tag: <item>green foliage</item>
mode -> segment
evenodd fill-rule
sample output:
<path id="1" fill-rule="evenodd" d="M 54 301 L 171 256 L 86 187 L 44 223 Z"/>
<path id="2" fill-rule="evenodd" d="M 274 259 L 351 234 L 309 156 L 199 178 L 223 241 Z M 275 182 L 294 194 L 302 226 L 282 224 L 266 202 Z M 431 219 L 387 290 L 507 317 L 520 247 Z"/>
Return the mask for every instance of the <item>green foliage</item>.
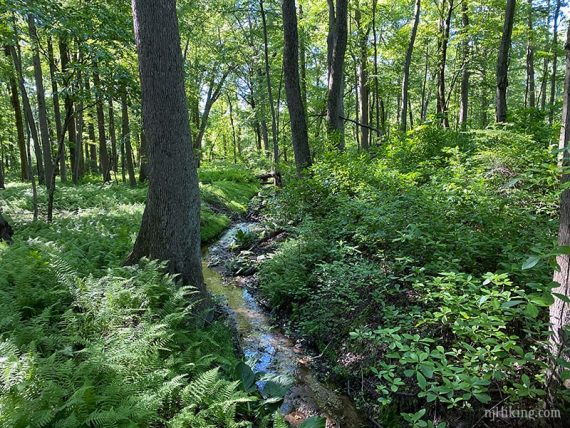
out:
<path id="1" fill-rule="evenodd" d="M 11 185 L 3 195 L 2 210 L 13 220 L 17 232 L 13 246 L 0 246 L 0 425 L 8 427 L 151 426 L 233 427 L 250 426 L 253 420 L 269 420 L 273 410 L 267 412 L 256 389 L 244 391 L 234 369 L 238 363 L 232 344 L 231 332 L 221 320 L 203 327 L 192 308 L 196 302 L 194 289 L 177 285 L 175 277 L 164 274 L 161 263 L 144 260 L 137 266 L 125 267 L 121 264 L 132 247 L 144 206 L 145 189 L 85 184 L 77 188 L 63 186 L 58 190 L 55 220 L 51 225 L 40 222 L 30 222 L 28 188 L 24 185 Z M 202 223 L 218 232 L 230 219 L 218 215 L 221 225 L 210 226 L 210 212 L 204 212 Z M 219 207 L 229 210 L 235 193 L 227 192 L 227 203 Z M 215 190 L 216 181 L 208 185 Z"/>
<path id="2" fill-rule="evenodd" d="M 544 381 L 547 365 L 548 319 L 547 308 L 552 301 L 551 264 L 542 262 L 553 257 L 558 189 L 554 154 L 542 143 L 512 130 L 495 129 L 462 134 L 424 127 L 402 139 L 394 139 L 381 148 L 374 162 L 360 155 L 327 156 L 313 167 L 313 176 L 286 187 L 268 207 L 273 220 L 292 235 L 260 269 L 261 290 L 275 308 L 287 314 L 291 322 L 290 328 L 321 349 L 335 373 L 359 383 L 362 376 L 374 385 L 379 418 L 391 423 L 423 427 L 444 425 L 433 423 L 434 408 L 441 417 L 441 406 L 457 413 L 480 412 L 502 399 L 512 403 L 542 400 L 546 394 Z M 417 397 L 415 405 L 404 404 L 400 421 L 394 421 L 390 408 L 411 394 Z"/>

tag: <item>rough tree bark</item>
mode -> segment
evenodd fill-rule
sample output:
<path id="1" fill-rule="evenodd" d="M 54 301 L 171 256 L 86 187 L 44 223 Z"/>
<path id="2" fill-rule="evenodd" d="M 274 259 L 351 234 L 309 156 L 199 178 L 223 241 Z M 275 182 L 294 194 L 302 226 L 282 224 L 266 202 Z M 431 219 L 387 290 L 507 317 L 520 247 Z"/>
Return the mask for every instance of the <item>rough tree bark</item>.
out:
<path id="1" fill-rule="evenodd" d="M 291 126 L 292 140 L 296 166 L 298 174 L 302 174 L 303 170 L 310 166 L 311 160 L 308 138 L 307 124 L 300 81 L 299 70 L 298 31 L 295 0 L 283 0 L 282 5 L 284 36 L 284 44 L 283 61 L 285 84 L 285 89 Z"/>
<path id="2" fill-rule="evenodd" d="M 147 202 L 138 236 L 127 262 L 134 263 L 143 256 L 166 261 L 168 271 L 179 274 L 183 283 L 195 286 L 206 302 L 208 295 L 204 285 L 201 263 L 200 238 L 200 197 L 195 153 L 192 149 L 189 118 L 184 85 L 184 76 L 175 0 L 132 0 L 132 7 L 142 93 L 142 111 L 149 159 L 150 179 Z"/>
<path id="3" fill-rule="evenodd" d="M 507 99 L 508 77 L 508 68 L 509 52 L 511 45 L 511 41 L 516 4 L 516 0 L 507 0 L 506 10 L 502 36 L 499 51 L 497 63 L 496 80 L 497 89 L 496 90 L 496 123 L 504 123 L 507 119 Z"/>
<path id="4" fill-rule="evenodd" d="M 342 118 L 344 113 L 344 104 L 343 100 L 344 92 L 344 71 L 345 59 L 348 35 L 348 0 L 335 0 L 328 0 L 329 14 L 329 31 L 327 40 L 328 78 L 327 115 L 328 132 L 329 138 L 340 150 L 344 150 L 344 119 Z"/>
<path id="5" fill-rule="evenodd" d="M 408 100 L 408 93 L 411 61 L 420 18 L 421 8 L 421 0 L 415 0 L 415 4 L 414 19 L 410 35 L 410 37 L 406 53 L 404 64 L 401 93 L 400 122 L 400 129 L 405 132 L 407 128 Z"/>
<path id="6" fill-rule="evenodd" d="M 551 349 L 554 357 L 552 374 L 554 383 L 560 383 L 559 375 L 561 370 L 555 359 L 562 358 L 568 359 L 568 334 L 562 330 L 570 324 L 570 307 L 565 301 L 555 296 L 555 299 L 550 308 L 550 321 L 552 326 Z M 570 179 L 568 172 L 570 165 L 570 153 L 568 153 L 568 144 L 570 137 L 570 27 L 568 27 L 566 46 L 566 66 L 563 99 L 562 123 L 559 145 L 563 152 L 563 165 L 566 170 L 562 177 L 562 185 L 566 184 Z M 559 246 L 570 247 L 570 189 L 566 188 L 561 194 L 560 213 Z M 559 270 L 554 273 L 554 281 L 558 283 L 559 287 L 551 290 L 570 299 L 570 253 L 557 256 Z"/>
<path id="7" fill-rule="evenodd" d="M 364 28 L 359 4 L 357 2 L 356 6 L 355 17 L 358 33 L 358 45 L 360 56 L 358 64 L 359 66 L 358 73 L 359 91 L 360 95 L 359 99 L 360 109 L 360 122 L 363 126 L 360 126 L 360 145 L 364 151 L 368 151 L 370 143 L 369 129 L 370 113 L 369 99 L 370 97 L 369 91 L 368 54 L 368 41 L 370 30 L 370 25 Z"/>
<path id="8" fill-rule="evenodd" d="M 52 91 L 52 98 L 56 128 L 56 141 L 60 141 L 63 132 L 61 114 L 59 100 L 59 89 L 56 75 L 57 69 L 55 61 L 52 39 L 48 36 L 47 47 L 49 68 Z M 62 147 L 58 147 L 58 151 L 61 151 L 63 154 L 60 159 L 59 164 L 59 174 L 62 182 L 67 182 L 67 174 L 65 158 L 65 143 Z"/>

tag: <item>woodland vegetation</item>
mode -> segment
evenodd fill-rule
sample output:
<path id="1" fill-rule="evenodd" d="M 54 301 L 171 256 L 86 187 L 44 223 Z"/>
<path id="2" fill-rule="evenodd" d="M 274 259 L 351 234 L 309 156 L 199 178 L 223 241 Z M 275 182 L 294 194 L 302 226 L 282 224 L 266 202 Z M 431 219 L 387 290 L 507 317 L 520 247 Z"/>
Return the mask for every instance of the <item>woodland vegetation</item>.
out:
<path id="1" fill-rule="evenodd" d="M 372 427 L 563 426 L 570 415 L 570 185 L 570 27 L 564 0 L 161 0 L 0 0 L 0 250 L 0 427 L 333 427 L 324 413 L 294 421 L 281 405 L 290 384 L 255 372 L 255 361 L 243 361 L 236 335 L 220 297 L 211 294 L 203 274 L 202 252 L 236 220 L 253 218 L 261 229 L 237 233 L 225 268 L 250 280 L 248 287 L 283 332 L 307 349 L 310 369 L 348 394 Z M 531 419 L 488 415 L 502 409 L 555 410 L 550 416 Z"/>

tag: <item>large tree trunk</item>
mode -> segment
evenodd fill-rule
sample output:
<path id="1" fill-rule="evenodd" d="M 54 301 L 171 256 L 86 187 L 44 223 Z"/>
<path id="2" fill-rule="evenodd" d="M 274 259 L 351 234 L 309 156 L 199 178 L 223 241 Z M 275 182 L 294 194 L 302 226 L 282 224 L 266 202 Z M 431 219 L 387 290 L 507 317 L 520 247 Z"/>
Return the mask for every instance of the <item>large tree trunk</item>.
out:
<path id="1" fill-rule="evenodd" d="M 132 263 L 144 256 L 167 261 L 167 267 L 170 272 L 179 274 L 183 283 L 195 286 L 206 300 L 207 295 L 202 274 L 200 228 L 200 197 L 195 155 L 192 149 L 189 117 L 184 86 L 184 76 L 175 0 L 132 0 L 132 6 L 142 92 L 142 111 L 149 159 L 150 181 L 147 202 L 138 236 L 128 261 Z"/>
<path id="2" fill-rule="evenodd" d="M 561 370 L 555 360 L 561 358 L 568 359 L 568 334 L 562 330 L 570 324 L 570 307 L 566 302 L 555 296 L 555 300 L 550 309 L 550 320 L 552 327 L 551 346 L 555 364 L 552 371 L 555 383 L 560 383 L 559 377 Z M 563 166 L 567 169 L 570 165 L 570 155 L 568 151 L 568 144 L 570 137 L 570 27 L 568 27 L 566 46 L 566 65 L 563 100 L 562 123 L 559 145 L 563 152 Z M 559 246 L 570 246 L 570 189 L 566 188 L 561 194 L 560 213 Z M 552 290 L 553 292 L 570 298 L 570 253 L 557 256 L 557 261 L 560 270 L 555 272 L 554 281 L 558 283 L 559 287 Z M 562 178 L 562 186 L 570 181 L 570 175 L 566 172 Z"/>
<path id="3" fill-rule="evenodd" d="M 552 125 L 554 116 L 554 112 L 556 92 L 556 84 L 558 53 L 558 34 L 559 18 L 561 5 L 561 1 L 557 0 L 555 8 L 553 27 L 553 32 L 552 47 L 553 57 L 551 78 L 550 87 L 549 110 L 549 124 Z"/>
<path id="4" fill-rule="evenodd" d="M 327 118 L 329 139 L 342 151 L 344 148 L 344 121 L 343 117 L 344 111 L 344 72 L 345 58 L 348 35 L 348 0 L 336 0 L 336 7 L 335 0 L 328 0 L 329 10 L 328 58 L 328 86 L 327 109 Z"/>
<path id="5" fill-rule="evenodd" d="M 93 82 L 96 93 L 96 108 L 98 132 L 100 169 L 102 174 L 103 182 L 110 182 L 111 180 L 109 157 L 107 149 L 105 122 L 102 91 L 100 79 L 98 71 L 98 66 L 96 62 L 94 65 Z"/>
<path id="6" fill-rule="evenodd" d="M 507 0 L 506 10 L 502 36 L 498 55 L 496 77 L 497 86 L 496 93 L 496 123 L 504 123 L 507 119 L 507 99 L 508 77 L 508 68 L 509 52 L 511 45 L 511 40 L 515 14 L 516 0 Z"/>
<path id="7" fill-rule="evenodd" d="M 528 37 L 526 64 L 527 77 L 526 78 L 526 88 L 525 105 L 533 110 L 536 106 L 535 72 L 534 65 L 534 52 L 533 21 L 533 9 L 532 0 L 528 0 L 528 7 L 529 7 L 527 19 L 528 29 L 529 34 Z"/>
<path id="8" fill-rule="evenodd" d="M 52 154 L 51 142 L 50 138 L 45 97 L 45 92 L 43 82 L 43 77 L 39 52 L 39 41 L 35 25 L 34 18 L 32 15 L 28 15 L 28 25 L 32 48 L 32 55 L 38 108 L 39 124 L 42 144 L 42 148 L 44 164 L 44 182 L 49 190 L 52 180 L 51 178 L 54 173 Z"/>
<path id="9" fill-rule="evenodd" d="M 23 182 L 29 179 L 28 166 L 28 162 L 26 150 L 26 145 L 23 120 L 21 107 L 18 92 L 18 85 L 14 74 L 10 69 L 9 74 L 9 79 L 10 99 L 12 107 L 13 108 L 17 134 L 17 139 L 20 161 L 20 177 Z M 6 46 L 5 51 L 6 56 L 10 57 L 10 50 Z"/>
<path id="10" fill-rule="evenodd" d="M 469 4 L 467 0 L 463 0 L 462 5 L 462 23 L 464 36 L 463 45 L 462 73 L 460 95 L 460 106 L 459 119 L 460 129 L 464 131 L 467 127 L 468 116 L 469 94 L 470 65 L 469 24 Z"/>
<path id="11" fill-rule="evenodd" d="M 58 84 L 56 76 L 56 67 L 53 46 L 51 37 L 49 37 L 47 42 L 50 77 L 52 89 L 52 98 L 56 128 L 56 141 L 64 141 L 61 137 L 64 131 L 62 128 L 62 123 L 59 100 L 59 93 Z M 60 147 L 58 147 L 58 151 L 62 153 L 59 163 L 59 174 L 62 182 L 67 182 L 67 175 L 65 157 L 65 143 Z"/>
<path id="12" fill-rule="evenodd" d="M 421 4 L 421 0 L 415 0 L 415 6 L 414 19 L 405 58 L 404 64 L 401 97 L 400 120 L 400 129 L 405 132 L 407 128 L 408 99 L 408 95 L 410 68 L 415 41 L 420 18 Z"/>
<path id="13" fill-rule="evenodd" d="M 276 114 L 273 96 L 271 81 L 269 58 L 268 41 L 267 24 L 266 15 L 264 9 L 264 0 L 259 0 L 263 31 L 264 49 L 265 70 L 266 84 L 267 82 L 268 101 L 271 115 L 272 131 L 273 157 L 273 169 L 275 170 L 279 161 L 279 157 L 278 134 Z"/>
<path id="14" fill-rule="evenodd" d="M 300 173 L 311 164 L 311 159 L 309 146 L 307 125 L 302 95 L 299 73 L 298 30 L 295 0 L 283 0 L 282 5 L 284 36 L 284 48 L 283 57 L 284 65 L 285 89 L 291 126 L 292 141 L 297 171 L 299 175 Z"/>
<path id="15" fill-rule="evenodd" d="M 447 62 L 447 54 L 451 23 L 451 19 L 454 6 L 454 0 L 449 0 L 449 4 L 446 0 L 443 0 L 440 23 L 440 34 L 438 42 L 439 52 L 438 74 L 437 97 L 437 113 L 440 115 L 442 124 L 444 128 L 449 128 L 449 124 L 447 99 L 445 75 Z M 447 11 L 445 8 L 446 4 L 448 6 Z"/>
<path id="16" fill-rule="evenodd" d="M 8 46 L 17 75 L 19 87 L 22 98 L 25 117 L 34 145 L 34 152 L 36 159 L 36 167 L 40 184 L 44 184 L 45 173 L 44 169 L 43 158 L 39 137 L 32 110 L 29 98 L 27 94 L 20 55 L 19 54 L 19 49 L 12 45 Z"/>
<path id="17" fill-rule="evenodd" d="M 122 127 L 122 146 L 124 147 L 125 155 L 124 160 L 128 173 L 129 183 L 131 187 L 136 187 L 136 179 L 133 161 L 132 148 L 131 141 L 129 117 L 128 112 L 128 106 L 126 90 L 123 90 L 121 97 L 121 105 Z"/>

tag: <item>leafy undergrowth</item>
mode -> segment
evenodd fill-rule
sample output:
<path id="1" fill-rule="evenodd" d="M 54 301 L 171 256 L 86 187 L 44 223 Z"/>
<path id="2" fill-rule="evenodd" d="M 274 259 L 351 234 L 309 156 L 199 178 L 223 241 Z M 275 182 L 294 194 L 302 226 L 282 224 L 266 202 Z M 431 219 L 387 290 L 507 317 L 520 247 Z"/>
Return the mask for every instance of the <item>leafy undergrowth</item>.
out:
<path id="1" fill-rule="evenodd" d="M 267 214 L 278 227 L 289 231 L 291 237 L 260 269 L 261 291 L 275 310 L 288 318 L 290 330 L 314 345 L 324 355 L 333 375 L 350 383 L 372 409 L 373 416 L 387 426 L 455 426 L 460 420 L 474 423 L 495 405 L 541 408 L 546 395 L 548 307 L 552 300 L 552 255 L 556 249 L 558 189 L 555 156 L 545 144 L 510 130 L 488 130 L 465 135 L 424 127 L 404 138 L 391 141 L 377 151 L 374 161 L 362 155 L 336 153 L 314 165 L 311 178 L 289 184 L 271 203 Z"/>
<path id="2" fill-rule="evenodd" d="M 122 263 L 132 246 L 142 213 L 145 188 L 130 189 L 121 185 L 104 186 L 86 184 L 76 188 L 63 186 L 58 189 L 55 221 L 51 224 L 30 221 L 30 195 L 26 185 L 11 185 L 2 195 L 1 208 L 14 224 L 16 232 L 13 246 L 0 245 L 0 427 L 133 427 L 206 427 L 269 426 L 278 399 L 265 400 L 243 378 L 244 369 L 234 353 L 231 331 L 221 319 L 202 327 L 201 315 L 192 308 L 195 302 L 192 287 L 180 287 L 172 276 L 163 275 L 160 263 L 144 260 L 137 266 L 123 268 Z M 223 194 L 228 203 L 217 208 L 232 213 L 256 190 L 251 180 L 225 182 L 222 174 L 209 183 L 208 191 Z M 45 199 L 43 193 L 39 199 L 42 207 Z"/>

